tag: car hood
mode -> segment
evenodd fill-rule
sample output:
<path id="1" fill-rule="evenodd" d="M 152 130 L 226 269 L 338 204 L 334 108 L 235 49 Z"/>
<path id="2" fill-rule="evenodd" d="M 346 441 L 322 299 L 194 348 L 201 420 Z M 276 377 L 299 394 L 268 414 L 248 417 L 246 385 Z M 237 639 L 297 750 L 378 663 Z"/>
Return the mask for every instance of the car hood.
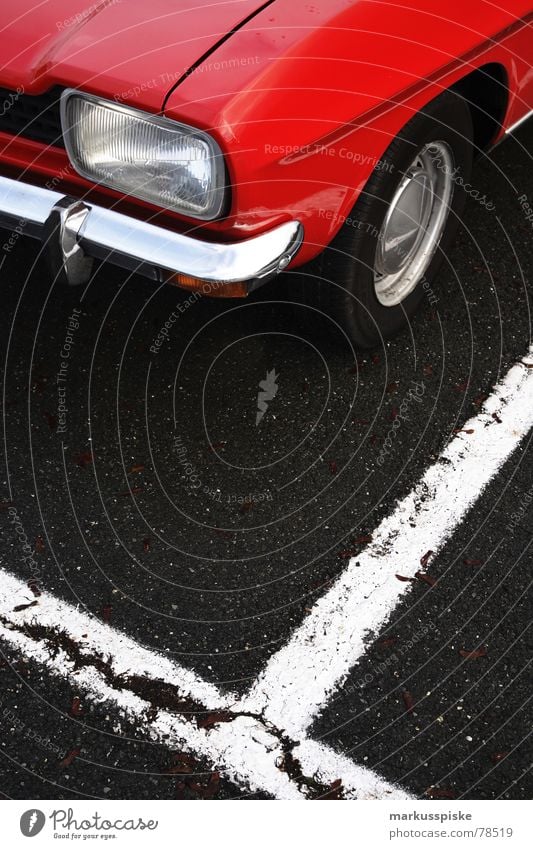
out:
<path id="1" fill-rule="evenodd" d="M 153 111 L 159 111 L 168 92 L 189 69 L 201 62 L 233 31 L 269 4 L 258 0 L 150 0 L 105 0 L 91 4 L 84 0 L 1 0 L 0 9 L 0 86 L 29 93 L 39 93 L 55 85 L 78 87 L 102 96 L 126 102 Z"/>

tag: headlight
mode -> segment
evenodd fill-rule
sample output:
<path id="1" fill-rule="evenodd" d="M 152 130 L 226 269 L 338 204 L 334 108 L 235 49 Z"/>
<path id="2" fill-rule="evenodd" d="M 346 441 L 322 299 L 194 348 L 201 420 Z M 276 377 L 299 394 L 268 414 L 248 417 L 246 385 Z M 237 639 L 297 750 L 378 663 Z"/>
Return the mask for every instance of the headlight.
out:
<path id="1" fill-rule="evenodd" d="M 212 220 L 221 214 L 225 196 L 225 170 L 223 156 L 216 142 L 206 133 L 176 122 L 71 90 L 67 90 L 62 94 L 61 107 L 62 129 L 68 154 L 73 165 L 80 174 L 90 180 L 177 212 L 205 220 Z"/>

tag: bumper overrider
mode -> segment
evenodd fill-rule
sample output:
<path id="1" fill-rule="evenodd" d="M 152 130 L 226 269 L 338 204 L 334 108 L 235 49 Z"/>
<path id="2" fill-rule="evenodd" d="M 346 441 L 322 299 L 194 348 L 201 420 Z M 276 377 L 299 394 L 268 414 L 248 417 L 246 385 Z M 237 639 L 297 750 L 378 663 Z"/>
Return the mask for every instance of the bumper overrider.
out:
<path id="1" fill-rule="evenodd" d="M 161 282 L 166 280 L 191 288 L 203 289 L 208 295 L 215 286 L 222 295 L 226 285 L 230 289 L 232 284 L 244 284 L 242 293 L 246 294 L 283 271 L 297 254 L 303 239 L 303 226 L 297 221 L 287 222 L 259 236 L 231 244 L 212 243 L 171 231 L 105 208 L 37 186 L 0 176 L 0 226 L 42 240 L 54 279 L 61 277 L 71 285 L 84 284 L 91 278 L 94 259 L 103 260 Z"/>

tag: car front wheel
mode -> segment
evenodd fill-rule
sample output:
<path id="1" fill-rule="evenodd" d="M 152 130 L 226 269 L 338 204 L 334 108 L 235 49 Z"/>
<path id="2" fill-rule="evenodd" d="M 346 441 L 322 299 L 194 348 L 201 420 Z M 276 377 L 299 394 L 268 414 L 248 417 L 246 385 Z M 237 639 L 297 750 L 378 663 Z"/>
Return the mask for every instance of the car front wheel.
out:
<path id="1" fill-rule="evenodd" d="M 434 281 L 455 237 L 466 199 L 462 185 L 471 179 L 473 153 L 471 112 L 466 102 L 452 91 L 446 91 L 414 116 L 390 145 L 369 179 L 352 212 L 331 244 L 317 259 L 289 279 L 290 297 L 295 302 L 297 313 L 307 326 L 312 324 L 344 331 L 352 344 L 359 348 L 373 347 L 396 334 L 410 319 L 427 292 L 434 292 Z"/>

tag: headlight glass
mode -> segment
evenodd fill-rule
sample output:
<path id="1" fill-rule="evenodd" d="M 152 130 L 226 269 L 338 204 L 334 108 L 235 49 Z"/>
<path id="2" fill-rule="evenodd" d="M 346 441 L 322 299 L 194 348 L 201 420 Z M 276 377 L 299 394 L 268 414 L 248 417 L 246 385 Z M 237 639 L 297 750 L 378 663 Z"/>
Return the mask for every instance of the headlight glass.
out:
<path id="1" fill-rule="evenodd" d="M 204 220 L 214 219 L 221 214 L 225 196 L 225 170 L 222 153 L 215 140 L 205 133 L 185 125 L 67 89 L 62 95 L 61 112 L 63 133 L 68 154 L 74 167 L 82 176 L 101 184 L 171 210 Z"/>

